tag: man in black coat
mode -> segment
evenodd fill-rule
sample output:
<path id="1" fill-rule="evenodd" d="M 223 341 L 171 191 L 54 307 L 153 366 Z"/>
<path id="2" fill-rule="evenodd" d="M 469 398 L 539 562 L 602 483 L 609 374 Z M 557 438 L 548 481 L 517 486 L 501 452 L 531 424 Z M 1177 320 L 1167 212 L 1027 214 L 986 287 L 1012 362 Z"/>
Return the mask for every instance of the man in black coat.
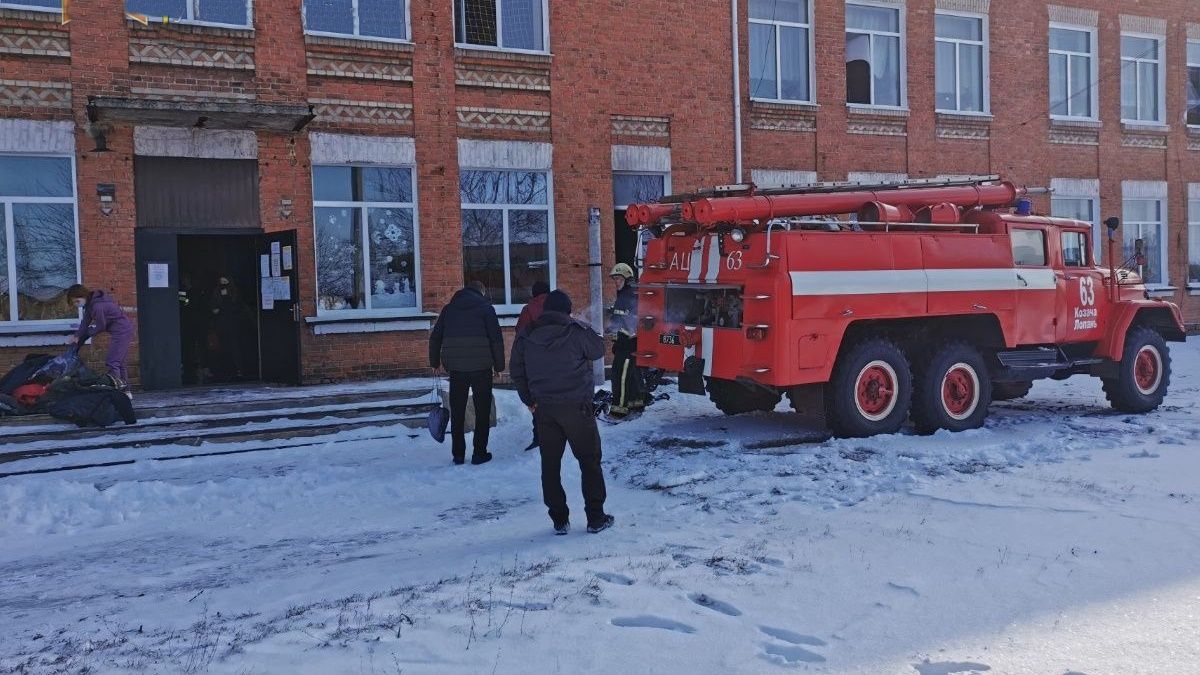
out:
<path id="1" fill-rule="evenodd" d="M 599 532 L 613 525 L 614 518 L 603 511 L 606 493 L 601 464 L 601 442 L 594 415 L 592 401 L 595 389 L 593 362 L 604 357 L 604 339 L 589 326 L 571 317 L 571 300 L 565 293 L 556 290 L 548 295 L 542 313 L 529 329 L 518 336 L 513 348 L 510 373 L 521 399 L 533 412 L 541 451 L 543 496 L 557 535 L 569 532 L 569 512 L 565 493 L 561 484 L 561 462 L 567 442 L 580 465 L 588 532 Z"/>
<path id="2" fill-rule="evenodd" d="M 450 389 L 452 452 L 454 464 L 464 464 L 466 447 L 464 426 L 468 390 L 473 396 L 475 415 L 472 464 L 484 464 L 493 458 L 487 450 L 490 427 L 493 373 L 498 374 L 505 370 L 504 345 L 497 316 L 485 294 L 486 289 L 480 281 L 474 281 L 455 294 L 440 314 L 433 328 L 429 344 L 429 359 L 432 368 L 444 367 L 449 373 Z"/>

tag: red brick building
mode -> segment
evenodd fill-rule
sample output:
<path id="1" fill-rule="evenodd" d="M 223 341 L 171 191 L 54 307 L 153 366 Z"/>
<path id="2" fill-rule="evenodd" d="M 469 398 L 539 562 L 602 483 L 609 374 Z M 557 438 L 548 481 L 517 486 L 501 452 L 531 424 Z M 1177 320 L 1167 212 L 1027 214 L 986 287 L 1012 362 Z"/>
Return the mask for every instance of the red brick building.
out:
<path id="1" fill-rule="evenodd" d="M 31 351 L 65 344 L 74 316 L 60 291 L 78 279 L 114 294 L 140 326 L 132 371 L 148 387 L 175 386 L 204 365 L 271 380 L 311 382 L 422 371 L 430 320 L 466 278 L 482 278 L 510 326 L 535 280 L 548 280 L 582 300 L 590 293 L 589 215 L 600 211 L 602 266 L 633 257 L 637 242 L 621 225 L 621 206 L 662 193 L 745 179 L 767 184 L 1001 173 L 1025 184 L 1057 189 L 1040 207 L 1098 222 L 1102 214 L 1124 217 L 1126 237 L 1147 240 L 1155 292 L 1182 303 L 1191 323 L 1200 319 L 1200 204 L 1200 5 L 1190 0 L 989 3 L 982 0 L 769 0 L 586 3 L 567 0 L 97 0 L 71 3 L 64 25 L 60 0 L 0 0 L 0 241 L 0 367 Z M 218 303 L 222 277 L 239 302 Z"/>

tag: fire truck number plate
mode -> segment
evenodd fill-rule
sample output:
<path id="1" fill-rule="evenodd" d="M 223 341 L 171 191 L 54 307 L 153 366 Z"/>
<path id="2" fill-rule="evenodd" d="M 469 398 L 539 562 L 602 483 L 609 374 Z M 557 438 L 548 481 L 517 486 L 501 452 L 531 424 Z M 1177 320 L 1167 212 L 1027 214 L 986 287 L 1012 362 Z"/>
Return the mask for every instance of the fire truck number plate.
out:
<path id="1" fill-rule="evenodd" d="M 660 343 L 666 345 L 672 345 L 676 346 L 680 345 L 680 339 L 678 333 L 665 333 L 660 335 Z"/>

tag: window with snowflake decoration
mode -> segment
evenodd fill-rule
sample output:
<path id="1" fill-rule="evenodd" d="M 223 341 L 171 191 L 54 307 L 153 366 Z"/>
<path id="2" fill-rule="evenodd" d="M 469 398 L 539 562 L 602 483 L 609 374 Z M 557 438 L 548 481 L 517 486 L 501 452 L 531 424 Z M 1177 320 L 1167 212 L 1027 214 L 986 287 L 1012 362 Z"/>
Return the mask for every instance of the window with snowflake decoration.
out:
<path id="1" fill-rule="evenodd" d="M 317 165 L 313 168 L 314 218 L 317 270 L 318 313 L 349 312 L 419 312 L 419 239 L 415 213 L 413 173 L 411 168 L 393 167 Z"/>

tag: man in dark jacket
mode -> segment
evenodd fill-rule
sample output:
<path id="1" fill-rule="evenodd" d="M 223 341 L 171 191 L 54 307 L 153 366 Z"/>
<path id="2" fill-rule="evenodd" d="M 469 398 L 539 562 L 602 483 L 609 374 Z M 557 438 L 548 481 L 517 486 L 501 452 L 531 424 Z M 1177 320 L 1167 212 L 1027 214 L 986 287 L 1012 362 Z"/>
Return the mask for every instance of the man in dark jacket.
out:
<path id="1" fill-rule="evenodd" d="M 498 374 L 505 370 L 504 346 L 497 316 L 485 294 L 486 289 L 481 282 L 474 281 L 455 294 L 440 314 L 433 328 L 429 344 L 429 358 L 432 369 L 443 367 L 449 372 L 450 388 L 452 452 L 454 464 L 464 464 L 466 447 L 464 426 L 468 390 L 473 397 L 475 414 L 472 464 L 484 464 L 493 458 L 487 450 L 490 427 L 493 373 Z"/>
<path id="2" fill-rule="evenodd" d="M 532 286 L 531 292 L 532 296 L 530 300 L 521 311 L 516 326 L 516 331 L 518 335 L 524 332 L 540 317 L 544 310 L 544 303 L 550 291 L 549 285 L 543 281 L 537 281 Z M 524 450 L 528 451 L 539 447 L 539 443 L 535 420 L 532 441 Z"/>
<path id="3" fill-rule="evenodd" d="M 604 356 L 604 340 L 589 326 L 570 317 L 571 301 L 565 293 L 556 290 L 547 296 L 542 314 L 526 332 L 518 336 L 513 348 L 510 372 L 521 399 L 534 414 L 541 446 L 541 477 L 544 500 L 557 535 L 569 532 L 569 511 L 561 480 L 561 462 L 567 442 L 580 465 L 584 500 L 589 532 L 599 532 L 613 525 L 614 518 L 603 511 L 606 494 L 601 464 L 601 443 L 592 407 L 595 386 L 592 363 Z"/>

